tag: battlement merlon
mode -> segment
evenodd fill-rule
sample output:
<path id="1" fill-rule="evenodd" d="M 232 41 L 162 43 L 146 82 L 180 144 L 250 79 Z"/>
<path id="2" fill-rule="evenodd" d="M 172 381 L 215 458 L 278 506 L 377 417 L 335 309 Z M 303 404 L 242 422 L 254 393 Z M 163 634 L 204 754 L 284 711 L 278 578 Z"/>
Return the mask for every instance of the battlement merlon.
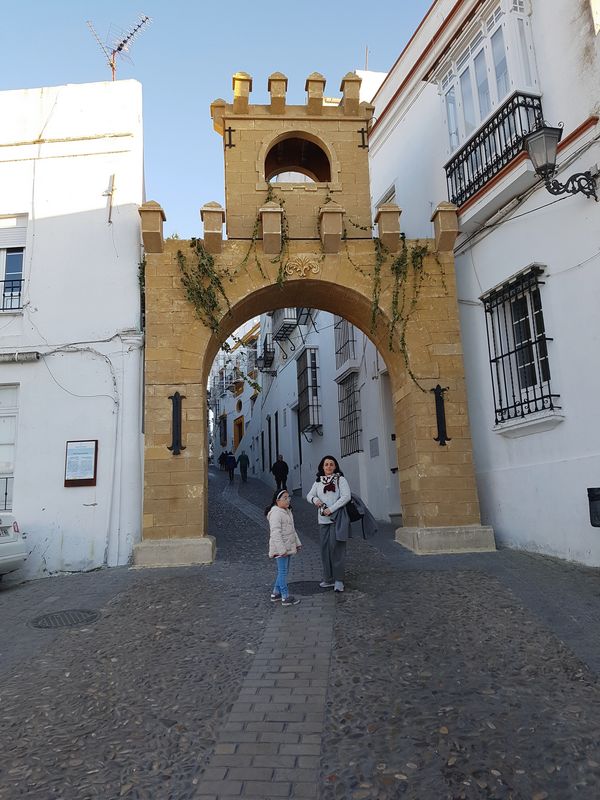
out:
<path id="1" fill-rule="evenodd" d="M 335 120 L 352 118 L 367 124 L 367 129 L 374 113 L 374 106 L 366 102 L 359 102 L 361 78 L 351 71 L 342 78 L 340 89 L 342 96 L 337 106 L 325 100 L 324 91 L 326 80 L 320 73 L 314 72 L 307 77 L 305 87 L 307 102 L 303 105 L 287 105 L 286 100 L 288 78 L 282 73 L 276 72 L 269 76 L 267 86 L 271 100 L 270 104 L 250 104 L 249 100 L 252 89 L 252 77 L 246 72 L 237 72 L 232 79 L 234 97 L 231 103 L 219 98 L 213 101 L 210 106 L 214 129 L 225 137 L 226 120 L 249 116 L 253 118 L 280 117 L 287 119 L 309 120 L 313 117 Z"/>

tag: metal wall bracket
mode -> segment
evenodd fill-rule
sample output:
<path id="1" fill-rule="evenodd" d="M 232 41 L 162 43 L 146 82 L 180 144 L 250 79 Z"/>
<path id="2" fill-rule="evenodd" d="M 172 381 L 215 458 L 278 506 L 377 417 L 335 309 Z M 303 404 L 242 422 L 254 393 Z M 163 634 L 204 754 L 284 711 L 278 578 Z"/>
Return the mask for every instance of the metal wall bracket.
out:
<path id="1" fill-rule="evenodd" d="M 224 147 L 227 148 L 235 147 L 236 145 L 232 143 L 232 133 L 237 131 L 234 129 L 230 127 L 229 127 L 225 129 L 225 133 L 227 134 L 227 139 L 224 143 Z"/>
<path id="2" fill-rule="evenodd" d="M 369 149 L 367 137 L 368 133 L 366 127 L 365 127 L 358 130 L 357 132 L 361 134 L 361 144 L 357 146 L 362 149 Z"/>
<path id="3" fill-rule="evenodd" d="M 179 455 L 181 451 L 187 449 L 182 444 L 182 400 L 186 398 L 177 391 L 167 399 L 172 400 L 172 444 L 167 448 L 175 455 Z"/>
<path id="4" fill-rule="evenodd" d="M 436 418 L 437 422 L 438 436 L 434 437 L 434 441 L 438 442 L 440 446 L 445 446 L 447 441 L 451 441 L 447 434 L 445 413 L 444 392 L 448 391 L 449 386 L 442 388 L 438 383 L 435 388 L 430 390 L 435 396 Z"/>

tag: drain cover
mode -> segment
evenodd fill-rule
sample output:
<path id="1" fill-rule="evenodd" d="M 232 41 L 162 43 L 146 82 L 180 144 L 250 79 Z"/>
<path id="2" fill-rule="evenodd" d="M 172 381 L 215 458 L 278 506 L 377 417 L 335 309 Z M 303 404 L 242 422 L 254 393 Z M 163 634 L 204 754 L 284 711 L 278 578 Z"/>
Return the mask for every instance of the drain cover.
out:
<path id="1" fill-rule="evenodd" d="M 76 610 L 67 610 L 44 614 L 31 620 L 30 625 L 35 628 L 42 629 L 54 629 L 77 626 L 83 624 L 95 622 L 100 616 L 98 612 L 91 610 L 74 609 Z"/>

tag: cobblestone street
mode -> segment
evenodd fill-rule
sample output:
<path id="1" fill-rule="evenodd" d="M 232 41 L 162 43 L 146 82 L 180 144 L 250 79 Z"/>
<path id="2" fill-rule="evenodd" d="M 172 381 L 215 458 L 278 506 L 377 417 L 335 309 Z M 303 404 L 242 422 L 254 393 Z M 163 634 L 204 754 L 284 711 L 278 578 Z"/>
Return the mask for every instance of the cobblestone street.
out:
<path id="1" fill-rule="evenodd" d="M 291 588 L 302 604 L 284 609 L 268 602 L 275 568 L 268 559 L 264 508 L 272 491 L 256 480 L 230 485 L 225 473 L 210 469 L 210 532 L 217 538 L 218 556 L 213 566 L 158 570 L 111 569 L 0 587 L 1 799 L 216 800 L 283 797 L 355 800 L 509 798 L 516 800 L 596 800 L 600 795 L 600 572 L 513 550 L 466 556 L 415 557 L 394 542 L 392 527 L 384 525 L 374 541 L 355 537 L 348 546 L 347 591 L 340 596 L 318 588 L 320 573 L 315 513 L 300 496 L 292 502 L 303 548 L 292 564 Z M 101 613 L 97 622 L 55 630 L 38 630 L 28 624 L 38 615 L 67 609 L 91 609 Z"/>

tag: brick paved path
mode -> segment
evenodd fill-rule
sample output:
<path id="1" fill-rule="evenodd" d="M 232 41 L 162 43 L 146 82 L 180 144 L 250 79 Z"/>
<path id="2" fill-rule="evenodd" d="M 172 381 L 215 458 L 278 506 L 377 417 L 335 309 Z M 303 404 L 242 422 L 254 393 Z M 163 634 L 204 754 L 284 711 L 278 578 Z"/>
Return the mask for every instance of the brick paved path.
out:
<path id="1" fill-rule="evenodd" d="M 318 589 L 320 574 L 315 513 L 302 498 L 294 498 L 294 514 L 304 547 L 292 564 L 291 588 L 302 604 L 285 609 L 268 601 L 275 569 L 266 557 L 267 537 L 263 511 L 271 490 L 256 480 L 230 487 L 224 473 L 210 472 L 210 527 L 218 542 L 218 560 L 210 567 L 161 570 L 115 569 L 0 587 L 0 800 L 88 800 L 179 800 L 292 797 L 326 800 L 488 800 L 596 800 L 600 795 L 600 630 L 600 572 L 512 551 L 466 556 L 417 558 L 394 543 L 389 525 L 371 542 L 353 539 L 349 544 L 347 592 L 340 596 Z M 92 608 L 101 613 L 94 624 L 57 631 L 36 631 L 26 624 L 39 613 L 70 608 Z"/>

